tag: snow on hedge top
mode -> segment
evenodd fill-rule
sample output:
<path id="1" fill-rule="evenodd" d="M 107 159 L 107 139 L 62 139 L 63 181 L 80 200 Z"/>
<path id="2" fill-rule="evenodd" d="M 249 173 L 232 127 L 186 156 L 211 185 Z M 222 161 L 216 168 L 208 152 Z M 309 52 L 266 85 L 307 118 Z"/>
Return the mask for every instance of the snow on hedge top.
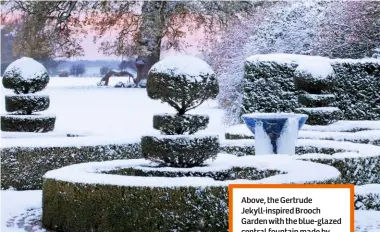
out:
<path id="1" fill-rule="evenodd" d="M 202 187 L 209 186 L 227 186 L 232 183 L 247 183 L 256 184 L 261 183 L 266 184 L 319 182 L 337 178 L 340 176 L 340 172 L 335 168 L 331 166 L 307 161 L 295 160 L 292 156 L 284 155 L 249 156 L 237 157 L 235 155 L 219 154 L 214 161 L 208 160 L 208 167 L 202 167 L 186 168 L 186 170 L 179 168 L 162 168 L 162 170 L 171 172 L 186 171 L 190 172 L 194 171 L 203 172 L 228 170 L 234 167 L 251 167 L 260 170 L 277 170 L 285 173 L 284 174 L 267 177 L 259 180 L 231 180 L 221 181 L 215 180 L 209 177 L 153 177 L 131 176 L 107 174 L 103 173 L 108 171 L 128 168 L 143 169 L 150 169 L 142 166 L 157 166 L 151 164 L 149 160 L 140 159 L 118 160 L 75 164 L 47 172 L 42 178 L 74 183 L 125 186 L 144 187 L 173 187 L 198 186 Z"/>
<path id="2" fill-rule="evenodd" d="M 334 73 L 334 71 L 331 65 L 332 61 L 329 58 L 317 56 L 313 56 L 290 54 L 260 54 L 258 55 L 254 55 L 247 58 L 246 62 L 252 63 L 261 62 L 275 62 L 281 64 L 298 64 L 296 71 L 303 72 L 310 74 L 313 78 L 320 79 L 326 78 Z"/>
<path id="3" fill-rule="evenodd" d="M 296 71 L 305 73 L 310 74 L 313 78 L 318 79 L 324 79 L 334 74 L 334 72 L 333 68 L 331 64 L 331 60 L 327 58 L 320 57 L 314 56 L 310 56 L 307 58 L 303 58 L 298 61 L 298 65 L 296 69 Z"/>
<path id="4" fill-rule="evenodd" d="M 311 56 L 304 55 L 288 54 L 277 53 L 279 54 L 276 53 L 272 54 L 260 54 L 251 56 L 246 59 L 246 61 L 251 63 L 262 62 L 275 62 L 280 64 L 284 64 L 297 63 L 302 59 L 307 59 Z"/>
<path id="5" fill-rule="evenodd" d="M 161 60 L 151 67 L 150 72 L 155 72 L 172 74 L 178 76 L 182 76 L 182 75 L 186 76 L 190 80 L 202 81 L 201 75 L 213 75 L 214 73 L 210 66 L 204 61 L 198 58 L 193 56 L 183 55 L 177 55 L 173 56 L 169 56 Z"/>
<path id="6" fill-rule="evenodd" d="M 25 57 L 19 58 L 21 59 L 16 60 L 9 65 L 4 72 L 4 74 L 8 72 L 15 72 L 19 73 L 20 77 L 27 80 L 29 79 L 33 79 L 41 77 L 44 73 L 48 73 L 46 69 L 42 64 L 31 58 Z"/>

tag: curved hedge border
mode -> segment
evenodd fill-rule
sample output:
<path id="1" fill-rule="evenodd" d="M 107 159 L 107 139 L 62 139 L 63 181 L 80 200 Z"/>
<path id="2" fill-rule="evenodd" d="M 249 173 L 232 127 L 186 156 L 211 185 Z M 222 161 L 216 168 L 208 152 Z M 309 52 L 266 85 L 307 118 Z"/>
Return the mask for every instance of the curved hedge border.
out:
<path id="1" fill-rule="evenodd" d="M 74 165 L 51 171 L 44 176 L 43 197 L 43 208 L 42 223 L 45 228 L 60 231 L 133 231 L 137 232 L 156 231 L 200 231 L 219 232 L 228 230 L 228 184 L 235 181 L 218 181 L 205 177 L 183 177 L 173 178 L 157 177 L 145 178 L 130 176 L 111 175 L 99 173 L 131 168 L 141 170 L 148 164 L 148 160 L 130 160 L 128 161 L 112 161 L 100 163 L 91 163 Z M 247 156 L 238 158 L 230 155 L 220 155 L 214 163 L 210 163 L 210 167 L 200 167 L 189 169 L 197 172 L 222 171 L 235 167 L 248 168 L 247 164 L 254 164 L 258 167 L 266 166 L 270 169 L 286 172 L 286 174 L 268 177 L 260 180 L 245 180 L 244 183 L 294 183 L 315 182 L 319 183 L 337 178 L 340 174 L 335 168 L 325 165 L 309 162 L 294 160 L 288 156 L 266 157 Z M 181 169 L 169 168 L 164 169 L 169 172 L 179 172 Z M 302 175 L 306 167 L 311 175 Z"/>
<path id="2" fill-rule="evenodd" d="M 101 137 L 75 137 L 53 138 L 3 139 L 0 150 L 1 154 L 1 189 L 13 188 L 19 190 L 33 190 L 42 188 L 42 177 L 47 171 L 73 164 L 86 162 L 137 158 L 141 158 L 141 150 L 138 141 L 130 141 L 122 139 L 102 138 Z"/>
<path id="3" fill-rule="evenodd" d="M 341 173 L 341 182 L 360 185 L 373 183 L 380 184 L 380 147 L 378 146 L 365 144 L 359 144 L 348 142 L 341 142 L 326 140 L 319 140 L 299 139 L 296 148 L 296 154 L 301 156 L 294 156 L 295 159 L 307 160 L 332 166 L 338 169 Z M 254 140 L 245 140 L 225 140 L 221 142 L 221 151 L 239 156 L 244 155 L 255 155 Z"/>

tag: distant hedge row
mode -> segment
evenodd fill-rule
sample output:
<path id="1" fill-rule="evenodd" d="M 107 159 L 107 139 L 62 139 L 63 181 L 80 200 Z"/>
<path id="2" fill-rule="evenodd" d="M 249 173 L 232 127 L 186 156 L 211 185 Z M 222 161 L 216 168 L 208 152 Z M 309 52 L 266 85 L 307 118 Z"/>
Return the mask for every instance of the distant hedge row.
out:
<path id="1" fill-rule="evenodd" d="M 298 102 L 298 96 L 300 93 L 296 92 L 293 81 L 298 65 L 298 61 L 304 56 L 290 55 L 284 55 L 284 59 L 280 61 L 273 59 L 272 61 L 269 55 L 260 55 L 258 60 L 247 59 L 245 63 L 244 85 L 243 89 L 244 93 L 241 114 L 255 112 L 293 112 L 296 107 L 305 107 Z M 328 77 L 333 85 L 329 93 L 334 94 L 337 100 L 330 105 L 340 108 L 344 114 L 343 119 L 350 120 L 380 120 L 380 61 L 375 59 L 352 60 L 348 59 L 338 59 L 329 61 L 335 73 Z"/>

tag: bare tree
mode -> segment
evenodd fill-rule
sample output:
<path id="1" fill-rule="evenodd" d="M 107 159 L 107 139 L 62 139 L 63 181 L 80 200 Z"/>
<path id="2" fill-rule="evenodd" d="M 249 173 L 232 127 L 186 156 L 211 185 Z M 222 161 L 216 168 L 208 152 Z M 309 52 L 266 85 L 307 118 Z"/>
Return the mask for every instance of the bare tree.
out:
<path id="1" fill-rule="evenodd" d="M 356 58 L 371 57 L 376 51 L 375 49 L 380 47 L 380 2 L 376 1 L 336 1 L 331 3 L 324 16 L 320 25 L 315 41 L 313 49 L 313 53 L 334 58 Z"/>
<path id="2" fill-rule="evenodd" d="M 44 28 L 55 25 L 57 33 L 61 36 L 60 40 L 65 41 L 67 46 L 75 33 L 73 28 L 83 29 L 90 26 L 98 33 L 95 39 L 103 38 L 109 32 L 117 33 L 115 41 L 102 41 L 102 50 L 107 54 L 126 55 L 131 56 L 136 55 L 140 64 L 137 68 L 138 74 L 134 81 L 136 83 L 145 78 L 151 66 L 160 59 L 161 49 L 172 49 L 181 50 L 183 46 L 182 40 L 188 32 L 195 31 L 202 27 L 206 34 L 211 35 L 227 26 L 232 19 L 237 19 L 250 14 L 255 6 L 262 4 L 262 2 L 240 1 L 146 1 L 103 1 L 89 2 L 75 1 L 37 2 L 11 1 L 10 6 L 11 12 L 18 11 L 24 12 L 30 17 L 36 18 L 37 21 L 43 22 Z M 76 52 L 69 53 L 70 49 L 66 49 L 67 56 Z"/>

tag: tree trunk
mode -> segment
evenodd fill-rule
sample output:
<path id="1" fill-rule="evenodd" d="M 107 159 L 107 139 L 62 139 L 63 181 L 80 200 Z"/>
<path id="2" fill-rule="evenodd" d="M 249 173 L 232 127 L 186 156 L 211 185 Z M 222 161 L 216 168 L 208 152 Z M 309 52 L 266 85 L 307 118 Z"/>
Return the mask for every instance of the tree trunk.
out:
<path id="1" fill-rule="evenodd" d="M 159 61 L 160 58 L 159 55 L 150 55 L 152 56 L 147 56 L 145 57 L 141 56 L 140 55 L 136 61 L 137 75 L 136 79 L 134 79 L 134 83 L 137 84 L 143 79 L 146 79 L 149 71 L 152 66 Z"/>
<path id="2" fill-rule="evenodd" d="M 155 63 L 159 61 L 160 57 L 161 44 L 161 40 L 164 35 L 165 31 L 165 23 L 166 17 L 165 13 L 167 9 L 167 1 L 145 1 L 143 4 L 141 14 L 142 18 L 142 22 L 137 37 L 138 53 L 138 57 L 136 61 L 137 73 L 137 77 L 133 80 L 137 85 L 142 79 L 146 79 L 148 73 L 150 69 Z"/>

